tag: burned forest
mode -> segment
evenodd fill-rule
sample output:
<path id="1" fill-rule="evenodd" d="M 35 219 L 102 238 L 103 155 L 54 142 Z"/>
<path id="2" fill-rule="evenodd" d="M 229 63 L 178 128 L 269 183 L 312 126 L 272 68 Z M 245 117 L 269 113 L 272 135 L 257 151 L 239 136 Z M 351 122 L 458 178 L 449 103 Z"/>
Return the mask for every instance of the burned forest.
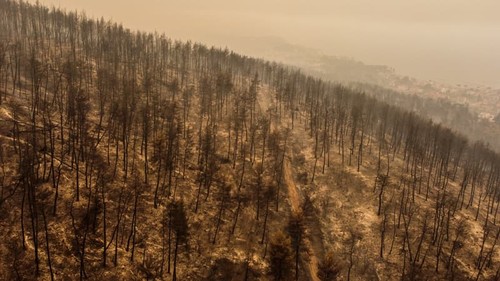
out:
<path id="1" fill-rule="evenodd" d="M 163 34 L 132 31 L 119 23 L 88 17 L 82 12 L 71 12 L 20 1 L 0 0 L 0 280 L 379 280 L 500 280 L 500 156 L 485 143 L 473 142 L 458 133 L 422 117 L 345 86 L 304 74 L 300 69 L 193 42 L 175 41 Z"/>

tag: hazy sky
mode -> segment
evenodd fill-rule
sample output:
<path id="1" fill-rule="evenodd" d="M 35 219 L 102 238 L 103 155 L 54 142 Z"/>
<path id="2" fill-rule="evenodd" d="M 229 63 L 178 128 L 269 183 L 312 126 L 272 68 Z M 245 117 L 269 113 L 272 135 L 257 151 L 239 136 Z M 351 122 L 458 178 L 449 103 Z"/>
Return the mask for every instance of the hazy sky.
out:
<path id="1" fill-rule="evenodd" d="M 291 43 L 317 49 L 331 55 L 351 57 L 369 64 L 382 64 L 392 66 L 400 73 L 420 78 L 457 83 L 475 83 L 500 87 L 500 1 L 494 0 L 312 0 L 175 0 L 40 0 L 41 3 L 53 4 L 60 8 L 85 10 L 88 16 L 100 16 L 120 22 L 133 29 L 163 32 L 173 38 L 186 39 L 230 47 L 242 37 L 276 36 Z"/>

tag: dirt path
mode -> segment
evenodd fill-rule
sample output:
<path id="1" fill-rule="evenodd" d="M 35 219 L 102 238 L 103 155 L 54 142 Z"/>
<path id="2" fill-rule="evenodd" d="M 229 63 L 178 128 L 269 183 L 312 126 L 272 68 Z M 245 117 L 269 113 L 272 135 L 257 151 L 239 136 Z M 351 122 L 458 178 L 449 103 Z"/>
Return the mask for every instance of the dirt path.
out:
<path id="1" fill-rule="evenodd" d="M 291 207 L 293 212 L 297 212 L 300 208 L 300 201 L 299 192 L 297 187 L 294 182 L 292 174 L 292 170 L 288 159 L 285 156 L 284 169 L 284 180 L 287 187 L 288 194 Z M 313 246 L 309 238 L 307 236 L 304 240 L 304 244 L 309 254 L 309 260 L 308 269 L 311 280 L 315 281 L 319 281 L 319 278 L 317 276 L 318 260 Z"/>
<path id="2" fill-rule="evenodd" d="M 288 194 L 292 211 L 296 212 L 299 211 L 300 205 L 300 199 L 299 197 L 297 188 L 293 180 L 292 172 L 291 169 L 290 164 L 288 159 L 285 159 L 284 168 L 284 180 L 288 190 Z"/>
<path id="3" fill-rule="evenodd" d="M 296 212 L 300 210 L 301 201 L 300 190 L 296 185 L 294 180 L 292 167 L 290 162 L 291 148 L 286 151 L 288 157 L 284 157 L 283 178 L 286 186 L 290 204 L 292 211 Z M 315 281 L 320 281 L 317 276 L 318 260 L 315 249 L 311 240 L 309 237 L 305 237 L 304 241 L 303 241 L 309 255 L 309 261 L 307 270 L 310 280 Z M 273 101 L 267 88 L 259 91 L 258 100 L 259 108 L 261 114 L 266 114 L 268 108 L 272 108 Z M 276 130 L 276 124 L 271 120 L 271 130 Z M 283 119 L 280 125 L 283 125 L 284 120 Z"/>

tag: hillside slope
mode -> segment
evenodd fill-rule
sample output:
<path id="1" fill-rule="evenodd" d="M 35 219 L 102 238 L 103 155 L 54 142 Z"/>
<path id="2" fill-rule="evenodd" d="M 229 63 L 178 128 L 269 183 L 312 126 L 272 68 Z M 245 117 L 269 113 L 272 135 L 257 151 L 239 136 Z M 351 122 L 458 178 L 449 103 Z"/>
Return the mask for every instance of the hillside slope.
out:
<path id="1" fill-rule="evenodd" d="M 0 4 L 0 238 L 0 279 L 5 280 L 145 280 L 427 280 L 454 279 L 498 280 L 500 273 L 499 235 L 500 157 L 480 143 L 472 143 L 448 129 L 365 95 L 280 65 L 197 44 L 174 42 L 163 35 L 131 32 L 121 25 L 27 3 L 3 0 Z"/>

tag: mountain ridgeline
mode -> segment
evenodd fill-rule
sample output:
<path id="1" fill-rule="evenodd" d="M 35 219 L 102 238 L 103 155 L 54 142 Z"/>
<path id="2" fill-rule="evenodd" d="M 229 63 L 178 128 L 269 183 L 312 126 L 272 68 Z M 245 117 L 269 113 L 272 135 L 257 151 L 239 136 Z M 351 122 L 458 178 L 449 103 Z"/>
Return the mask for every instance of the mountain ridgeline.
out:
<path id="1" fill-rule="evenodd" d="M 132 31 L 117 23 L 87 18 L 85 14 L 8 0 L 0 0 L 0 280 L 57 280 L 388 280 L 392 279 L 411 280 L 499 280 L 500 256 L 499 251 L 500 157 L 483 143 L 473 143 L 447 128 L 347 87 L 305 75 L 298 69 L 190 42 L 172 41 L 164 35 Z"/>

